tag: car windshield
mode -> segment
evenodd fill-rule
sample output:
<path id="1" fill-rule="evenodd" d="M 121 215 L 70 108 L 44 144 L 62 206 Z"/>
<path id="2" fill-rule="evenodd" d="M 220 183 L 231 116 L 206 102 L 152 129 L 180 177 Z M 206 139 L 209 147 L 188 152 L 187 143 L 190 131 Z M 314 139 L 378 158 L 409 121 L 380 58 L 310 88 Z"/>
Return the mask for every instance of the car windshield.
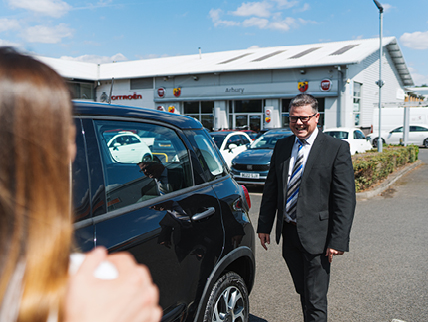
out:
<path id="1" fill-rule="evenodd" d="M 263 135 L 258 138 L 250 145 L 249 149 L 272 149 L 276 146 L 275 145 L 278 140 L 292 135 L 291 131 L 290 133 L 278 134 L 267 134 Z"/>
<path id="2" fill-rule="evenodd" d="M 348 139 L 348 132 L 340 131 L 328 131 L 324 133 L 334 138 L 341 139 Z"/>

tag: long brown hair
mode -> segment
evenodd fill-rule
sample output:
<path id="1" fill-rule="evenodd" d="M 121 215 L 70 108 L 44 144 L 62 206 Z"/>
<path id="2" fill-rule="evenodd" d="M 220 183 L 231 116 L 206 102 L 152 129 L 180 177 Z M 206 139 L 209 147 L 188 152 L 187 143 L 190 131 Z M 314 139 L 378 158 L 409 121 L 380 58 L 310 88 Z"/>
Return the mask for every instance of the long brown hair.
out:
<path id="1" fill-rule="evenodd" d="M 69 144 L 72 133 L 71 103 L 69 93 L 63 79 L 53 70 L 44 64 L 26 55 L 21 54 L 10 48 L 4 46 L 0 51 L 0 248 L 0 304 L 3 299 L 11 278 L 19 262 L 25 262 L 25 273 L 21 284 L 22 292 L 18 318 L 18 322 L 46 322 L 50 313 L 61 307 L 66 287 L 72 231 L 70 211 Z"/>

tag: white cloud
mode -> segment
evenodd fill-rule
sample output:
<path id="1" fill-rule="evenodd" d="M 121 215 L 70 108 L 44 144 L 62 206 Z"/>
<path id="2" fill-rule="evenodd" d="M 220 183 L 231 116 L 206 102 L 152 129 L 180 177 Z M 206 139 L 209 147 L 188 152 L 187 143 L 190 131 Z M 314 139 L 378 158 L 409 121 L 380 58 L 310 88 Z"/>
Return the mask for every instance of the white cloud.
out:
<path id="1" fill-rule="evenodd" d="M 94 63 L 100 64 L 103 63 L 110 63 L 120 61 L 126 61 L 128 60 L 123 54 L 119 53 L 110 57 L 106 56 L 90 55 L 84 55 L 76 57 L 66 56 L 64 56 L 60 57 L 60 59 L 72 61 L 76 61 Z"/>
<path id="2" fill-rule="evenodd" d="M 299 1 L 295 1 L 281 0 L 274 0 L 274 2 L 276 2 L 278 7 L 288 9 L 293 7 L 297 5 Z"/>
<path id="3" fill-rule="evenodd" d="M 62 23 L 54 27 L 51 27 L 40 25 L 33 26 L 28 28 L 22 33 L 22 37 L 31 43 L 47 43 L 51 44 L 60 43 L 63 38 L 67 37 L 71 37 L 73 33 L 73 29 L 69 28 L 66 24 Z"/>
<path id="4" fill-rule="evenodd" d="M 253 18 L 248 19 L 243 22 L 243 26 L 246 27 L 250 27 L 255 26 L 261 29 L 266 29 L 269 24 L 269 20 L 260 18 L 253 17 Z"/>
<path id="5" fill-rule="evenodd" d="M 409 33 L 405 33 L 400 37 L 400 41 L 403 45 L 404 46 L 409 47 L 413 49 L 418 49 L 422 50 L 424 49 L 428 49 L 428 31 L 424 32 L 416 31 L 418 32 Z"/>
<path id="6" fill-rule="evenodd" d="M 271 13 L 269 9 L 273 6 L 272 5 L 271 3 L 267 1 L 262 1 L 264 2 L 254 2 L 242 3 L 242 5 L 235 11 L 231 13 L 232 15 L 239 16 L 248 16 L 267 17 L 271 16 Z"/>
<path id="7" fill-rule="evenodd" d="M 15 29 L 19 29 L 20 25 L 18 21 L 17 20 L 13 20 L 2 18 L 4 19 L 0 19 L 0 32 L 3 32 L 9 30 Z"/>
<path id="8" fill-rule="evenodd" d="M 241 24 L 238 22 L 221 20 L 220 17 L 223 13 L 224 12 L 220 9 L 211 9 L 209 13 L 209 15 L 211 18 L 213 22 L 215 27 L 222 25 L 225 26 L 236 26 Z"/>
<path id="9" fill-rule="evenodd" d="M 9 4 L 12 8 L 19 8 L 35 12 L 39 14 L 45 15 L 53 17 L 58 18 L 62 16 L 68 12 L 72 7 L 67 3 L 61 0 L 8 0 Z"/>
<path id="10" fill-rule="evenodd" d="M 393 8 L 393 6 L 389 4 L 382 4 L 382 8 L 383 7 L 385 12 L 386 12 Z"/>
<path id="11" fill-rule="evenodd" d="M 0 39 L 0 46 L 10 46 L 19 47 L 20 45 L 20 44 L 12 42 L 5 40 Z"/>
<path id="12" fill-rule="evenodd" d="M 310 5 L 307 3 L 306 2 L 302 8 L 297 8 L 294 10 L 292 11 L 297 12 L 303 12 L 309 10 L 310 10 Z"/>

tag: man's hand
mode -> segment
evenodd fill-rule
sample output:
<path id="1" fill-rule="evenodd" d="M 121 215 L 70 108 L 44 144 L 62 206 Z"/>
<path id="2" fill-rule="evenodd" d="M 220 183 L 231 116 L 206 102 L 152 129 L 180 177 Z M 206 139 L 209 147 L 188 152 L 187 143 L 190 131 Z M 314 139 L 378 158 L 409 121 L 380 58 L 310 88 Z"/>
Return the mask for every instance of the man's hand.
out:
<path id="1" fill-rule="evenodd" d="M 262 233 L 258 233 L 258 236 L 261 242 L 262 247 L 266 250 L 267 250 L 267 248 L 266 244 L 270 244 L 270 234 Z"/>
<path id="2" fill-rule="evenodd" d="M 327 248 L 326 255 L 327 256 L 330 263 L 332 262 L 334 254 L 335 255 L 342 255 L 345 253 L 342 251 L 338 251 L 331 248 Z"/>

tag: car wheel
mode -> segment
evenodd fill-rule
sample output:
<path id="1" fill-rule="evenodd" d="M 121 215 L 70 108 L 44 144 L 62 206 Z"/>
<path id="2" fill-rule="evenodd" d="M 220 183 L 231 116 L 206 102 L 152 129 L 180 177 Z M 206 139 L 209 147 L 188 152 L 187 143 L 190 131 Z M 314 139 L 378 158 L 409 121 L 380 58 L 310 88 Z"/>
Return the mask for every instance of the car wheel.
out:
<path id="1" fill-rule="evenodd" d="M 424 147 L 427 148 L 428 148 L 428 139 L 427 137 L 424 141 Z"/>
<path id="2" fill-rule="evenodd" d="M 374 138 L 372 142 L 373 142 L 372 145 L 374 148 L 377 148 L 378 144 L 378 138 Z M 385 144 L 385 141 L 386 140 L 382 139 L 382 144 Z"/>
<path id="3" fill-rule="evenodd" d="M 218 322 L 222 321 L 233 322 L 247 322 L 249 315 L 249 301 L 247 288 L 242 278 L 237 274 L 233 272 L 228 272 L 219 279 L 216 282 L 210 295 L 204 317 L 204 322 Z"/>
<path id="4" fill-rule="evenodd" d="M 142 161 L 143 162 L 148 162 L 152 161 L 152 155 L 148 153 L 147 153 L 143 156 Z"/>

